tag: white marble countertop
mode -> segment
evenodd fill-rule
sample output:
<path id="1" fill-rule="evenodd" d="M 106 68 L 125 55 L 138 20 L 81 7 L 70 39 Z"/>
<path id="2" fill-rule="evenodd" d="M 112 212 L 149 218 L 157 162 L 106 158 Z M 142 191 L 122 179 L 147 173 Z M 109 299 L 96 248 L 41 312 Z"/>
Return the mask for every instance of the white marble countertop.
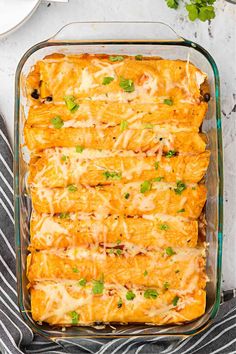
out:
<path id="1" fill-rule="evenodd" d="M 236 288 L 236 165 L 235 161 L 236 151 L 236 28 L 236 5 L 228 3 L 224 0 L 217 0 L 217 18 L 210 23 L 204 23 L 197 21 L 192 23 L 188 21 L 184 15 L 184 11 L 175 11 L 167 8 L 164 0 L 84 0 L 70 0 L 69 3 L 54 3 L 50 4 L 42 3 L 30 19 L 20 29 L 6 37 L 0 39 L 0 109 L 6 120 L 10 135 L 13 140 L 14 82 L 15 71 L 18 62 L 27 49 L 36 43 L 48 38 L 54 34 L 64 25 L 70 22 L 78 21 L 161 21 L 171 25 L 179 35 L 194 41 L 206 48 L 214 58 L 219 68 L 221 79 L 221 86 L 224 150 L 224 178 L 225 184 L 224 203 L 225 207 L 224 224 L 223 289 Z"/>

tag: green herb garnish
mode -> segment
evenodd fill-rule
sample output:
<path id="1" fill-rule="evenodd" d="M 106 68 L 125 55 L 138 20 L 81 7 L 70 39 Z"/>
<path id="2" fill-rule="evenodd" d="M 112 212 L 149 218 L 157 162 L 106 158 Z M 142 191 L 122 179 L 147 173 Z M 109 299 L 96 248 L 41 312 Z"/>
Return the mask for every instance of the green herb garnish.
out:
<path id="1" fill-rule="evenodd" d="M 75 101 L 75 97 L 73 96 L 65 96 L 64 99 L 66 105 L 69 110 L 73 113 L 79 108 L 79 106 Z"/>
<path id="2" fill-rule="evenodd" d="M 61 158 L 62 161 L 66 161 L 67 160 L 67 156 L 63 155 Z"/>
<path id="3" fill-rule="evenodd" d="M 181 181 L 178 181 L 177 184 L 177 188 L 174 189 L 175 193 L 179 195 L 181 195 L 182 192 L 186 189 L 186 185 Z"/>
<path id="4" fill-rule="evenodd" d="M 120 124 L 120 129 L 122 132 L 128 128 L 128 121 L 124 120 L 122 120 Z"/>
<path id="5" fill-rule="evenodd" d="M 117 55 L 119 56 L 111 56 L 110 55 L 109 60 L 113 62 L 122 61 L 125 59 L 123 58 L 125 57 L 121 56 Z"/>
<path id="6" fill-rule="evenodd" d="M 165 231 L 169 229 L 169 226 L 166 224 L 161 224 L 160 226 L 160 230 L 164 230 Z"/>
<path id="7" fill-rule="evenodd" d="M 165 178 L 161 176 L 158 177 L 154 178 L 153 177 L 152 182 L 159 182 L 163 180 Z"/>
<path id="8" fill-rule="evenodd" d="M 153 129 L 154 127 L 154 125 L 150 123 L 148 123 L 144 125 L 144 129 Z"/>
<path id="9" fill-rule="evenodd" d="M 55 117 L 50 120 L 52 121 L 50 121 L 55 129 L 59 129 L 64 125 L 64 121 L 62 120 L 60 116 L 55 116 Z"/>
<path id="10" fill-rule="evenodd" d="M 130 193 L 125 193 L 124 197 L 126 198 L 124 199 L 128 199 L 130 197 Z"/>
<path id="11" fill-rule="evenodd" d="M 123 303 L 121 298 L 120 298 L 117 303 L 117 307 L 120 308 L 122 307 Z"/>
<path id="12" fill-rule="evenodd" d="M 141 184 L 140 188 L 140 192 L 143 193 L 144 193 L 151 190 L 152 186 L 152 183 L 149 181 L 145 181 Z"/>
<path id="13" fill-rule="evenodd" d="M 78 153 L 82 153 L 84 149 L 84 147 L 80 145 L 76 146 L 76 152 Z"/>
<path id="14" fill-rule="evenodd" d="M 120 82 L 119 84 L 122 89 L 126 92 L 129 92 L 130 93 L 134 91 L 135 89 L 133 81 L 130 79 L 126 79 L 122 77 L 120 78 Z"/>
<path id="15" fill-rule="evenodd" d="M 156 170 L 158 170 L 159 164 L 159 162 L 157 160 L 154 164 L 155 171 Z"/>
<path id="16" fill-rule="evenodd" d="M 107 85 L 111 83 L 114 79 L 113 77 L 104 77 L 103 80 L 102 84 L 105 85 Z"/>
<path id="17" fill-rule="evenodd" d="M 163 103 L 167 105 L 172 106 L 173 105 L 173 101 L 170 99 L 164 99 Z"/>
<path id="18" fill-rule="evenodd" d="M 74 185 L 69 185 L 67 188 L 69 192 L 76 192 L 78 188 Z"/>
<path id="19" fill-rule="evenodd" d="M 145 289 L 144 296 L 145 298 L 150 299 L 155 299 L 157 298 L 159 294 L 158 293 L 155 289 L 147 289 L 146 291 Z"/>
<path id="20" fill-rule="evenodd" d="M 165 155 L 165 157 L 170 158 L 176 155 L 176 151 L 172 150 L 169 150 Z"/>
<path id="21" fill-rule="evenodd" d="M 78 284 L 81 286 L 85 286 L 87 282 L 85 278 L 83 278 L 79 280 Z"/>
<path id="22" fill-rule="evenodd" d="M 173 305 L 176 306 L 177 306 L 177 304 L 180 298 L 177 296 L 176 295 L 172 301 Z"/>
<path id="23" fill-rule="evenodd" d="M 107 171 L 103 172 L 103 176 L 107 179 L 106 180 L 112 179 L 113 180 L 119 180 L 123 177 L 122 176 L 121 172 L 114 172 Z"/>
<path id="24" fill-rule="evenodd" d="M 72 268 L 72 270 L 74 273 L 78 273 L 79 271 L 77 267 L 73 267 L 75 268 Z"/>
<path id="25" fill-rule="evenodd" d="M 99 280 L 94 280 L 93 282 L 93 286 L 92 290 L 93 294 L 102 294 L 104 289 L 104 282 L 103 277 Z"/>
<path id="26" fill-rule="evenodd" d="M 183 208 L 179 210 L 176 212 L 179 213 L 185 212 L 185 209 Z"/>
<path id="27" fill-rule="evenodd" d="M 143 274 L 145 276 L 149 275 L 148 274 L 147 270 L 145 270 Z"/>
<path id="28" fill-rule="evenodd" d="M 167 252 L 165 253 L 169 256 L 171 256 L 177 253 L 171 248 L 173 247 L 167 247 L 165 251 Z"/>
<path id="29" fill-rule="evenodd" d="M 140 61 L 142 61 L 143 57 L 143 55 L 136 55 L 135 58 L 135 60 Z"/>
<path id="30" fill-rule="evenodd" d="M 122 249 L 117 248 L 116 251 L 116 253 L 118 256 L 122 254 Z"/>
<path id="31" fill-rule="evenodd" d="M 133 292 L 132 290 L 131 290 L 127 292 L 126 295 L 126 299 L 130 301 L 134 299 L 136 296 Z"/>
<path id="32" fill-rule="evenodd" d="M 70 218 L 70 214 L 68 213 L 60 213 L 59 215 L 60 219 L 66 219 Z"/>
<path id="33" fill-rule="evenodd" d="M 78 324 L 78 323 L 80 316 L 76 311 L 72 311 L 71 313 L 70 311 L 70 315 L 72 319 L 72 324 L 74 325 Z"/>
<path id="34" fill-rule="evenodd" d="M 163 286 L 165 290 L 169 289 L 170 284 L 167 282 L 166 281 L 163 285 Z"/>

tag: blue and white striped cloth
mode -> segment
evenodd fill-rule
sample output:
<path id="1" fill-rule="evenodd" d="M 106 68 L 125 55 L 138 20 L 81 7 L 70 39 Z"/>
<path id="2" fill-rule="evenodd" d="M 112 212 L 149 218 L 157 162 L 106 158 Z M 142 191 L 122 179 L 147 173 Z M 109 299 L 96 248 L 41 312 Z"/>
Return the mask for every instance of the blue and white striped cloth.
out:
<path id="1" fill-rule="evenodd" d="M 108 341 L 104 339 L 82 339 L 75 344 L 68 340 L 63 342 L 63 347 L 55 343 L 50 342 L 45 339 L 33 334 L 31 330 L 23 321 L 19 312 L 17 304 L 16 279 L 15 273 L 16 261 L 14 246 L 14 221 L 13 198 L 13 175 L 12 168 L 13 158 L 12 149 L 9 142 L 4 122 L 0 115 L 0 237 L 1 243 L 0 256 L 0 351 L 5 354 L 20 354 L 24 353 L 31 354 L 37 353 L 48 354 L 76 353 L 80 354 L 84 353 L 109 354 L 149 354 L 153 353 L 186 354 L 236 354 L 236 291 L 228 291 L 224 295 L 219 313 L 213 324 L 204 331 L 197 335 L 180 342 L 174 347 L 168 347 L 168 342 L 164 342 L 160 337 L 150 339 L 141 342 L 134 338 L 125 339 L 119 338 Z M 229 301 L 224 303 L 224 299 Z"/>

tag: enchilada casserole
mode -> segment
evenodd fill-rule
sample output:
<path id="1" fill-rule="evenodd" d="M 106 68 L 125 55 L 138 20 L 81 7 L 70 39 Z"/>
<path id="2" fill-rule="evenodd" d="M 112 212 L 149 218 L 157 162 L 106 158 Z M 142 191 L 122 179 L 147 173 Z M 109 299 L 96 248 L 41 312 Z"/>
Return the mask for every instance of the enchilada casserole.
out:
<path id="1" fill-rule="evenodd" d="M 206 291 L 204 217 L 204 208 L 207 193 L 204 180 L 211 153 L 206 150 L 206 139 L 200 128 L 207 111 L 208 88 L 206 75 L 188 61 L 173 60 L 115 55 L 64 55 L 55 53 L 37 62 L 27 77 L 26 87 L 29 109 L 24 129 L 25 142 L 31 154 L 28 181 L 32 203 L 32 210 L 30 230 L 31 236 L 27 266 L 33 320 L 61 326 L 78 325 L 93 325 L 99 323 L 117 323 L 140 322 L 158 325 L 190 321 L 205 313 Z"/>

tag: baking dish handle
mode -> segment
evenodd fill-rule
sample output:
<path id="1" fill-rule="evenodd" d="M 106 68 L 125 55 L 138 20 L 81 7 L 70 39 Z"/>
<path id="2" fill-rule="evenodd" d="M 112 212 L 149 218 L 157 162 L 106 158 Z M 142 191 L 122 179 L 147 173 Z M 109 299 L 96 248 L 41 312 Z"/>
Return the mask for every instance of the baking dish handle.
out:
<path id="1" fill-rule="evenodd" d="M 136 346 L 137 349 L 142 346 L 146 346 L 146 352 L 151 347 L 152 353 L 165 354 L 171 354 L 178 350 L 177 348 L 179 348 L 183 346 L 182 342 L 188 338 L 188 336 L 180 335 L 160 335 L 162 334 L 151 337 L 147 337 L 143 336 L 137 337 L 123 337 L 101 338 L 96 337 L 97 341 L 94 341 L 94 337 L 90 339 L 91 338 L 76 337 L 78 338 L 66 338 L 66 341 L 62 338 L 52 338 L 52 340 L 62 347 L 66 353 L 72 353 L 73 346 L 76 346 L 84 350 L 89 353 L 89 352 L 110 353 L 114 351 L 116 352 L 119 347 L 120 350 L 116 353 L 120 353 L 129 346 L 132 347 Z"/>
<path id="2" fill-rule="evenodd" d="M 161 22 L 74 22 L 66 25 L 59 30 L 54 36 L 49 39 L 49 42 L 60 41 L 64 42 L 85 40 L 87 41 L 91 40 L 96 41 L 102 40 L 110 41 L 118 40 L 129 41 L 136 40 L 143 41 L 141 40 L 149 41 L 168 41 L 181 42 L 185 40 L 177 34 L 169 25 Z"/>

